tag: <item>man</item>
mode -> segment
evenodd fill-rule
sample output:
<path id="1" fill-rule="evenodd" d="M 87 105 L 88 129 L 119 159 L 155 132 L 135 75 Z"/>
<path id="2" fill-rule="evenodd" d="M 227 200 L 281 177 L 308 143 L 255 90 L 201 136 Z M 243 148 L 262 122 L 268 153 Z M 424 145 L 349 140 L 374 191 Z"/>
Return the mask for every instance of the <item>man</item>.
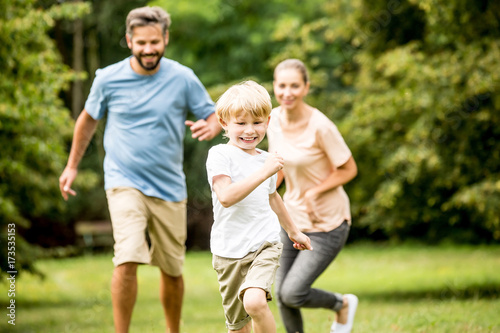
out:
<path id="1" fill-rule="evenodd" d="M 105 186 L 115 242 L 113 261 L 115 265 L 111 285 L 114 322 L 116 332 L 128 332 L 137 293 L 137 264 L 153 264 L 161 269 L 160 295 L 168 328 L 171 333 L 179 332 L 183 291 L 182 269 L 185 251 L 186 227 L 186 185 L 182 166 L 185 125 L 189 126 L 193 137 L 199 140 L 210 140 L 218 134 L 221 129 L 214 114 L 214 104 L 203 86 L 192 70 L 163 56 L 169 37 L 170 16 L 159 7 L 141 7 L 128 13 L 126 39 L 133 56 L 98 71 L 83 111 L 76 121 L 72 146 L 67 164 L 60 178 L 60 190 L 65 201 L 69 195 L 77 195 L 71 186 L 77 174 L 77 167 L 96 129 L 99 119 L 107 115 L 104 137 L 105 158 L 104 162 Z M 195 122 L 186 120 L 188 110 L 200 120 Z M 146 227 L 152 243 L 150 249 L 145 237 Z"/>

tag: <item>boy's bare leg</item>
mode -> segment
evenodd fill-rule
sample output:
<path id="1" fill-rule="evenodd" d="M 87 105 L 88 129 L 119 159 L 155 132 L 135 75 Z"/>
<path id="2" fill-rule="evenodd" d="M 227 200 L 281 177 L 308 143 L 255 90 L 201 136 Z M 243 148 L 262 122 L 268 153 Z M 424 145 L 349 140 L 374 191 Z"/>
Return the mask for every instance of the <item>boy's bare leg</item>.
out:
<path id="1" fill-rule="evenodd" d="M 168 275 L 161 270 L 160 293 L 160 297 L 166 319 L 167 327 L 167 332 L 174 333 L 180 333 L 180 323 L 184 290 L 184 284 L 182 275 L 178 277 L 173 277 Z"/>
<path id="2" fill-rule="evenodd" d="M 274 318 L 272 313 L 267 303 L 266 293 L 263 289 L 257 288 L 248 288 L 245 292 L 243 299 L 243 303 L 246 311 L 250 316 L 252 318 L 253 324 L 254 333 L 276 333 L 276 326 Z"/>
<path id="3" fill-rule="evenodd" d="M 124 333 L 128 332 L 137 295 L 137 263 L 124 263 L 114 268 L 111 284 L 111 288 L 113 311 L 113 315 L 115 328 L 115 332 L 120 333 Z"/>
<path id="4" fill-rule="evenodd" d="M 228 333 L 250 333 L 251 331 L 252 325 L 252 321 L 249 321 L 242 329 L 234 331 L 233 330 L 229 330 Z"/>

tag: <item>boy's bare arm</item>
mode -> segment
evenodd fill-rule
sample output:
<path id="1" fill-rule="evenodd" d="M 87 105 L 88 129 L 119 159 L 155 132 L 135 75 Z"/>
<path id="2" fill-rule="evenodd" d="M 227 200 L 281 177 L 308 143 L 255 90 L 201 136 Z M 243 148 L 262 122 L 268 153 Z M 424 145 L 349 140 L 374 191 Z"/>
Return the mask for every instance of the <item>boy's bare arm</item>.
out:
<path id="1" fill-rule="evenodd" d="M 213 177 L 212 182 L 213 189 L 217 195 L 217 197 L 223 207 L 227 208 L 239 202 L 245 198 L 263 182 L 273 175 L 283 167 L 283 159 L 279 156 L 275 154 L 270 154 L 262 168 L 258 170 L 248 177 L 240 181 L 233 183 L 230 177 L 226 175 L 218 175 Z"/>
<path id="2" fill-rule="evenodd" d="M 213 177 L 213 189 L 216 194 L 218 199 L 223 207 L 227 208 L 241 201 L 247 196 L 264 181 L 267 177 L 263 176 L 261 171 L 255 173 L 251 176 L 239 182 L 233 183 L 230 177 L 226 175 L 219 175 Z"/>
<path id="3" fill-rule="evenodd" d="M 271 207 L 278 217 L 280 223 L 283 228 L 287 233 L 289 237 L 294 243 L 294 248 L 301 250 L 306 250 L 304 249 L 312 250 L 309 237 L 302 233 L 293 222 L 289 214 L 288 213 L 279 193 L 276 190 L 273 194 L 269 195 L 269 200 Z"/>

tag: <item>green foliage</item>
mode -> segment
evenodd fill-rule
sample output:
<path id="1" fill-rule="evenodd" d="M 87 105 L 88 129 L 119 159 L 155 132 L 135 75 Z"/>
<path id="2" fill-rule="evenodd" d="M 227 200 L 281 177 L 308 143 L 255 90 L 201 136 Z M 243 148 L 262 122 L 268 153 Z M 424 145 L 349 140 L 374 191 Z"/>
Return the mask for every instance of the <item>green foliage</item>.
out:
<path id="1" fill-rule="evenodd" d="M 99 1 L 93 0 L 92 5 L 93 9 L 92 14 L 85 17 L 86 29 L 86 36 L 97 35 L 96 42 L 99 45 L 94 45 L 95 50 L 90 50 L 92 53 L 98 51 L 100 67 L 106 66 L 116 62 L 130 55 L 130 51 L 126 45 L 125 36 L 126 27 L 124 22 L 129 11 L 138 7 L 146 6 L 148 0 L 127 0 Z M 92 77 L 97 68 L 90 68 Z"/>
<path id="2" fill-rule="evenodd" d="M 170 42 L 166 53 L 167 57 L 174 59 L 194 69 L 204 84 L 208 86 L 216 85 L 233 81 L 239 81 L 249 77 L 255 77 L 262 81 L 269 81 L 272 77 L 272 64 L 267 62 L 285 44 L 277 42 L 274 36 L 277 21 L 290 19 L 298 24 L 316 17 L 321 0 L 308 1 L 306 5 L 284 0 L 267 1 L 263 0 L 248 1 L 240 0 L 230 0 L 190 1 L 188 7 L 187 3 L 171 0 L 157 0 L 149 3 L 165 8 L 171 15 L 172 21 L 170 32 Z M 287 13 L 285 18 L 282 13 Z"/>
<path id="3" fill-rule="evenodd" d="M 58 188 L 58 177 L 64 166 L 66 158 L 66 146 L 72 132 L 72 122 L 58 95 L 60 91 L 68 87 L 68 83 L 80 74 L 72 72 L 61 60 L 53 41 L 48 37 L 48 32 L 54 24 L 54 18 L 73 17 L 88 12 L 88 5 L 80 5 L 66 4 L 46 10 L 37 10 L 34 6 L 35 1 L 4 1 L 0 5 L 0 70 L 2 77 L 0 84 L 0 142 L 2 142 L 2 152 L 0 158 L 0 236 L 3 245 L 7 238 L 6 224 L 16 224 L 16 266 L 18 270 L 31 267 L 32 256 L 29 251 L 29 245 L 24 241 L 19 233 L 21 228 L 28 228 L 32 221 L 49 219 L 58 220 L 63 208 Z M 6 271 L 6 248 L 2 247 L 0 251 L 2 271 Z"/>
<path id="4" fill-rule="evenodd" d="M 498 6 L 495 2 L 454 1 L 438 4 L 411 0 L 403 3 L 388 16 L 386 25 L 378 23 L 378 29 L 365 39 L 359 34 L 370 26 L 369 15 L 357 21 L 357 26 L 348 38 L 353 44 L 362 39 L 352 57 L 353 67 L 358 68 L 351 79 L 356 92 L 343 101 L 353 109 L 343 124 L 360 168 L 360 175 L 353 190 L 352 202 L 359 224 L 373 230 L 384 230 L 387 235 L 396 238 L 414 236 L 436 241 L 448 238 L 460 241 L 485 241 L 500 238 L 500 219 L 497 214 L 500 203 L 499 175 L 500 169 L 500 120 L 498 108 L 500 58 L 498 38 Z M 375 3 L 363 3 L 370 10 L 373 24 L 386 4 L 385 0 Z M 419 27 L 419 33 L 398 35 L 395 31 L 404 32 L 408 24 Z M 410 10 L 414 15 L 406 15 Z"/>

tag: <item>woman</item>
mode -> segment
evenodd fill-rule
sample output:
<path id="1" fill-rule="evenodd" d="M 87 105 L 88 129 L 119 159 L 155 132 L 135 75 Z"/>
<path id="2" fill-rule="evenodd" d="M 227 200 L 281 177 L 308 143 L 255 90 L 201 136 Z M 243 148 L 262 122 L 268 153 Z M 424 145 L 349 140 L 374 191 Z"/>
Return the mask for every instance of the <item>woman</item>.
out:
<path id="1" fill-rule="evenodd" d="M 299 59 L 289 59 L 280 63 L 275 69 L 273 86 L 275 96 L 280 106 L 273 110 L 268 130 L 269 151 L 276 151 L 284 157 L 285 165 L 279 176 L 278 184 L 285 178 L 286 186 L 284 200 L 290 215 L 301 231 L 310 237 L 314 251 L 303 252 L 294 249 L 293 245 L 282 230 L 281 238 L 284 246 L 276 279 L 276 293 L 281 316 L 288 333 L 304 332 L 300 308 L 329 308 L 337 313 L 336 321 L 332 324 L 331 332 L 344 333 L 351 331 L 358 301 L 357 296 L 350 294 L 343 295 L 310 287 L 314 282 L 333 261 L 344 245 L 348 236 L 351 220 L 349 199 L 342 186 L 354 178 L 357 173 L 357 167 L 349 149 L 335 125 L 323 113 L 307 104 L 304 99 L 308 92 L 310 84 L 306 67 Z"/>

